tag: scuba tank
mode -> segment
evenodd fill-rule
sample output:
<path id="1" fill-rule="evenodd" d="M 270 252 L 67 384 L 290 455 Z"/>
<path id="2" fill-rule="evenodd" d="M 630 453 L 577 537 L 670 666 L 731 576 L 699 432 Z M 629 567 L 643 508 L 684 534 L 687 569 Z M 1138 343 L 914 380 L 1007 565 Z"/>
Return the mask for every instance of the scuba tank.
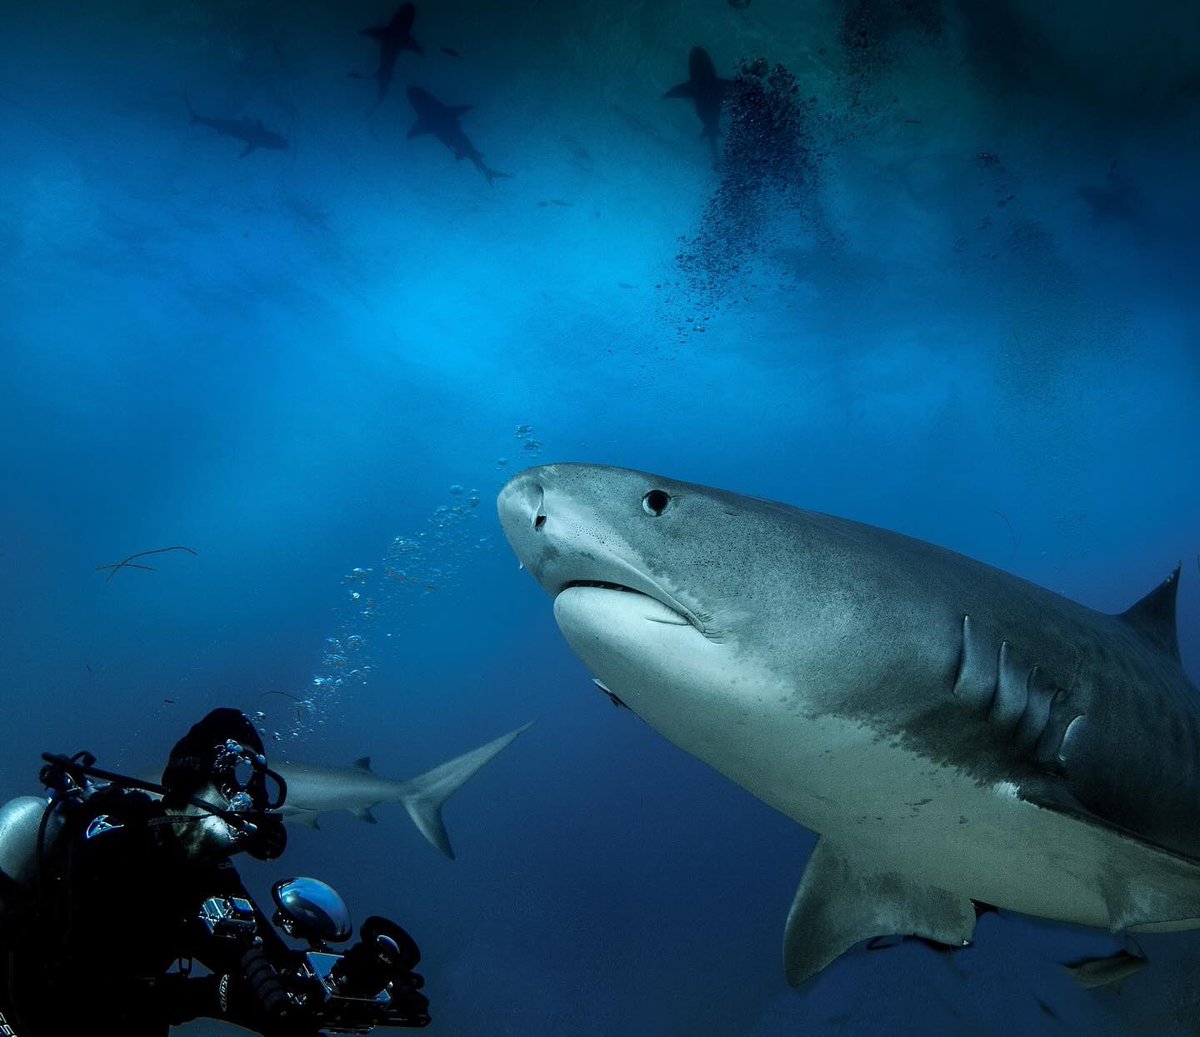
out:
<path id="1" fill-rule="evenodd" d="M 37 882 L 39 829 L 46 806 L 45 799 L 33 796 L 23 796 L 12 799 L 0 808 L 0 917 L 21 900 L 34 894 Z"/>

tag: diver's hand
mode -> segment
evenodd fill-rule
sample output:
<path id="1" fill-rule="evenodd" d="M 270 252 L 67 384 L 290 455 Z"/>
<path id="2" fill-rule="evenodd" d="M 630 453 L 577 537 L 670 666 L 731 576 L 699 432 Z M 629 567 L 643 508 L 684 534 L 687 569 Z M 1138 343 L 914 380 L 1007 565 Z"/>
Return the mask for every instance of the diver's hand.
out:
<path id="1" fill-rule="evenodd" d="M 420 991 L 424 984 L 424 978 L 419 974 L 412 971 L 394 979 L 389 988 L 392 1010 L 402 1026 L 417 1028 L 427 1026 L 431 1020 L 429 1012 L 429 1001 Z"/>
<path id="2" fill-rule="evenodd" d="M 269 814 L 261 817 L 254 825 L 254 833 L 239 838 L 238 847 L 257 860 L 274 860 L 282 854 L 287 844 L 287 833 L 281 816 L 277 814 Z"/>
<path id="3" fill-rule="evenodd" d="M 254 1003 L 267 1017 L 274 1017 L 286 1013 L 291 1002 L 276 969 L 261 948 L 251 948 L 243 957 L 240 963 L 243 983 Z"/>
<path id="4" fill-rule="evenodd" d="M 255 947 L 246 952 L 239 963 L 240 975 L 228 974 L 222 977 L 219 987 L 222 1016 L 228 1020 L 269 1035 L 306 1035 L 318 1033 L 317 1028 L 302 1009 L 291 1000 L 277 970 L 261 947 Z"/>

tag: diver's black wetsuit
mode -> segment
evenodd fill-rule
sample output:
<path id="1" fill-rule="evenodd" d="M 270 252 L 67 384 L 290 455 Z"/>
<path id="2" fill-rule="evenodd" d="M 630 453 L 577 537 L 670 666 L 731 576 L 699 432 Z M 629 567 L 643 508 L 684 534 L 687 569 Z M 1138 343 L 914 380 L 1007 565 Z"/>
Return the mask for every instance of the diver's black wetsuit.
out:
<path id="1" fill-rule="evenodd" d="M 219 1017 L 264 1034 L 315 1035 L 320 1029 L 314 1023 L 281 1014 L 296 1009 L 278 994 L 278 982 L 263 960 L 282 962 L 292 953 L 248 896 L 229 858 L 199 863 L 188 857 L 160 803 L 143 793 L 107 785 L 66 808 L 62 827 L 46 845 L 38 894 L 0 921 L 0 1012 L 16 1037 L 63 1037 L 107 1033 L 131 1037 L 161 1037 L 174 1025 L 202 1016 Z M 206 899 L 221 895 L 245 897 L 256 914 L 261 945 L 252 951 L 248 940 L 212 934 L 198 914 Z M 202 963 L 209 975 L 188 975 L 192 961 Z"/>

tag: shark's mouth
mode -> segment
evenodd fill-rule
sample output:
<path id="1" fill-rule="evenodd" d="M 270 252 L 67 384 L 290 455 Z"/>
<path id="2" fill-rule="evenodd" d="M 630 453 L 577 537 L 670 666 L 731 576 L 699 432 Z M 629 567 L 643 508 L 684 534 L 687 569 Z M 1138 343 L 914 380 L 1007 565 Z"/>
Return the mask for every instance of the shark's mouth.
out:
<path id="1" fill-rule="evenodd" d="M 627 586 L 613 582 L 594 580 L 578 580 L 574 581 L 570 581 L 563 586 L 562 590 L 566 590 L 574 587 L 590 587 L 602 589 L 618 591 L 635 594 L 641 594 L 648 597 L 652 596 Z"/>
<path id="2" fill-rule="evenodd" d="M 662 612 L 644 617 L 649 621 L 673 625 L 691 625 L 703 634 L 703 629 L 698 620 L 690 611 L 665 593 L 651 594 L 626 585 L 608 581 L 596 580 L 573 580 L 564 584 L 558 594 L 563 594 L 575 588 L 588 588 L 623 593 L 653 601 L 662 608 Z"/>

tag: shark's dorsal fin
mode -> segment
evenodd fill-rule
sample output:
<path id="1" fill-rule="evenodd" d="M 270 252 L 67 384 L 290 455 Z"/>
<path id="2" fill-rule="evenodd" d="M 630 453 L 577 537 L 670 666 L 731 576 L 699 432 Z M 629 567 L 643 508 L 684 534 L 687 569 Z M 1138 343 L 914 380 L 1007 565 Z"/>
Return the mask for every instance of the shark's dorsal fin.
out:
<path id="1" fill-rule="evenodd" d="M 352 766 L 357 769 L 370 773 L 373 773 L 371 767 L 371 760 L 370 756 L 365 756 L 356 760 L 355 760 Z"/>
<path id="2" fill-rule="evenodd" d="M 1181 567 L 1177 565 L 1171 574 L 1157 587 L 1120 615 L 1122 619 L 1155 647 L 1165 652 L 1178 661 L 1180 657 L 1176 624 L 1176 601 Z"/>
<path id="3" fill-rule="evenodd" d="M 789 984 L 799 986 L 855 944 L 876 936 L 913 935 L 954 947 L 966 946 L 972 936 L 977 915 L 970 899 L 879 866 L 862 855 L 843 851 L 821 836 L 808 864 L 787 919 L 784 941 L 784 965 Z"/>

